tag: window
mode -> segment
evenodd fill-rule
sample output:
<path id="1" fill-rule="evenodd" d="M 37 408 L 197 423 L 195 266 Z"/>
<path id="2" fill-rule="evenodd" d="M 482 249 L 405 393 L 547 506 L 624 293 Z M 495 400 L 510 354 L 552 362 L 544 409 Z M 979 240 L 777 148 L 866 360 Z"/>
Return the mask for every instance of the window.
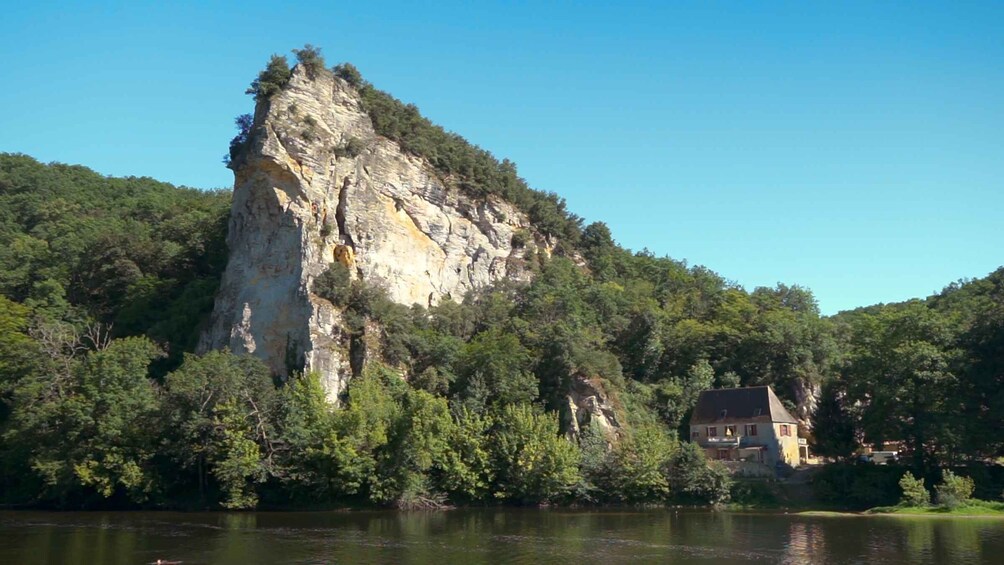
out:
<path id="1" fill-rule="evenodd" d="M 708 427 L 707 430 L 707 436 L 710 437 L 716 437 L 717 435 L 717 428 L 715 427 Z"/>
<path id="2" fill-rule="evenodd" d="M 780 435 L 783 436 L 790 436 L 791 434 L 790 426 L 786 424 L 782 424 L 780 427 Z"/>
<path id="3" fill-rule="evenodd" d="M 725 436 L 730 437 L 734 437 L 736 434 L 736 426 L 734 425 L 726 425 L 725 428 Z"/>
<path id="4" fill-rule="evenodd" d="M 724 449 L 719 449 L 717 453 L 717 459 L 722 460 L 728 460 L 730 459 L 729 455 L 729 451 Z"/>
<path id="5" fill-rule="evenodd" d="M 745 426 L 745 435 L 748 436 L 757 436 L 757 426 L 754 424 L 748 424 L 746 425 Z"/>
<path id="6" fill-rule="evenodd" d="M 698 430 L 693 430 L 692 433 L 692 439 L 695 440 L 699 439 L 699 437 L 700 435 Z"/>

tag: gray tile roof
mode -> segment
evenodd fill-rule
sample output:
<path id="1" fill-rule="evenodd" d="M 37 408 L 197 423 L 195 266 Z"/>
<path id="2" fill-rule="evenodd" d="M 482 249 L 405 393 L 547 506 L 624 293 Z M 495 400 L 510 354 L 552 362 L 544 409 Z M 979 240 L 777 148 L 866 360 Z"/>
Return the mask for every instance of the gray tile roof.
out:
<path id="1" fill-rule="evenodd" d="M 798 423 L 796 419 L 789 413 L 769 386 L 708 390 L 701 392 L 690 421 L 690 425 L 697 425 L 717 423 L 746 422 L 752 423 L 763 422 Z"/>

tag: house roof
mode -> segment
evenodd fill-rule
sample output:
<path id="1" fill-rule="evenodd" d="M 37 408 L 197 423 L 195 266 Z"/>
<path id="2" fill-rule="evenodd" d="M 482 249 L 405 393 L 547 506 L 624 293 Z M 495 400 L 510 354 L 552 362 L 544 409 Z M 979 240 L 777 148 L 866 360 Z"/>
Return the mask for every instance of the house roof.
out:
<path id="1" fill-rule="evenodd" d="M 691 417 L 690 424 L 695 425 L 718 423 L 729 423 L 734 421 L 747 422 L 766 422 L 799 423 L 796 419 L 789 413 L 769 386 L 750 387 L 708 390 L 701 392 Z"/>

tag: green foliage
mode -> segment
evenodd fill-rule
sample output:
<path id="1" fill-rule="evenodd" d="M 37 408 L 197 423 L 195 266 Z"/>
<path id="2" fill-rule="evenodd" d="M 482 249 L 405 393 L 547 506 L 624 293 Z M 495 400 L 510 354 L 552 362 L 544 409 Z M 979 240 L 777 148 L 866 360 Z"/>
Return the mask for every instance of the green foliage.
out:
<path id="1" fill-rule="evenodd" d="M 340 307 L 348 306 L 354 299 L 351 274 L 348 268 L 340 263 L 332 263 L 326 271 L 316 278 L 312 289 L 314 293 Z"/>
<path id="2" fill-rule="evenodd" d="M 601 483 L 607 495 L 614 500 L 633 503 L 650 503 L 666 500 L 671 496 L 670 479 L 670 466 L 676 452 L 680 448 L 676 441 L 660 426 L 646 426 L 633 431 L 614 446 L 607 458 L 604 479 Z"/>
<path id="3" fill-rule="evenodd" d="M 294 374 L 280 391 L 281 396 L 277 426 L 279 439 L 276 449 L 276 464 L 275 475 L 293 499 L 301 503 L 314 502 L 323 497 L 332 497 L 336 494 L 329 481 L 331 474 L 331 461 L 323 448 L 335 432 L 335 416 L 333 407 L 328 403 L 319 377 L 315 372 L 304 375 Z"/>
<path id="4" fill-rule="evenodd" d="M 857 404 L 857 421 L 866 440 L 876 444 L 887 440 L 903 441 L 916 469 L 923 472 L 935 461 L 948 455 L 943 451 L 955 444 L 957 395 L 959 384 L 958 374 L 952 370 L 957 352 L 952 346 L 951 330 L 945 317 L 920 301 L 913 301 L 891 308 L 885 308 L 874 314 L 862 312 L 850 317 L 850 340 L 846 371 L 847 402 Z"/>
<path id="5" fill-rule="evenodd" d="M 333 148 L 333 154 L 339 158 L 353 158 L 359 155 L 365 147 L 365 143 L 357 137 L 349 137 L 340 145 Z"/>
<path id="6" fill-rule="evenodd" d="M 848 410 L 844 407 L 843 394 L 838 381 L 834 380 L 826 383 L 822 389 L 813 418 L 813 431 L 812 452 L 819 456 L 835 458 L 839 460 L 849 459 L 857 450 L 858 442 L 855 436 L 855 427 L 854 422 Z"/>
<path id="7" fill-rule="evenodd" d="M 272 55 L 265 69 L 260 72 L 257 78 L 253 80 L 250 86 L 245 93 L 254 96 L 256 102 L 266 101 L 282 90 L 291 78 L 292 73 L 287 60 L 285 56 L 276 55 Z"/>
<path id="8" fill-rule="evenodd" d="M 326 64 L 321 54 L 321 49 L 310 44 L 306 44 L 302 49 L 294 49 L 293 52 L 299 64 L 303 66 L 306 71 L 307 75 L 312 80 L 326 68 Z"/>
<path id="9" fill-rule="evenodd" d="M 899 482 L 902 493 L 900 504 L 907 506 L 916 507 L 925 506 L 929 504 L 931 499 L 930 494 L 926 489 L 924 485 L 924 481 L 915 477 L 912 473 L 905 472 Z"/>
<path id="10" fill-rule="evenodd" d="M 669 481 L 674 497 L 682 501 L 716 504 L 728 502 L 730 495 L 732 480 L 727 470 L 718 462 L 708 462 L 702 449 L 694 443 L 687 442 L 682 444 L 669 462 L 670 474 Z"/>
<path id="11" fill-rule="evenodd" d="M 379 481 L 371 491 L 371 499 L 404 508 L 436 507 L 445 499 L 445 494 L 437 490 L 440 485 L 434 484 L 432 473 L 440 474 L 448 464 L 448 455 L 452 450 L 449 440 L 455 426 L 445 399 L 435 397 L 425 391 L 409 390 L 401 400 L 402 411 L 389 448 L 380 461 Z"/>
<path id="12" fill-rule="evenodd" d="M 0 295 L 0 399 L 8 399 L 11 393 L 21 379 L 31 374 L 37 365 L 37 357 L 40 353 L 37 343 L 28 335 L 30 309 Z M 0 423 L 5 413 L 0 410 Z"/>
<path id="13" fill-rule="evenodd" d="M 4 453 L 6 466 L 25 465 L 22 485 L 36 490 L 20 494 L 30 500 L 80 501 L 118 497 L 137 503 L 145 501 L 155 487 L 156 479 L 152 461 L 156 451 L 156 415 L 159 405 L 154 385 L 147 377 L 150 363 L 162 353 L 146 338 L 127 338 L 112 341 L 82 356 L 68 359 L 63 374 L 31 374 L 12 385 L 9 419 L 3 433 Z"/>
<path id="14" fill-rule="evenodd" d="M 443 464 L 443 484 L 447 486 L 456 500 L 468 502 L 490 499 L 495 481 L 496 470 L 492 463 L 492 454 L 489 435 L 495 419 L 490 415 L 483 415 L 462 409 L 455 419 L 456 423 L 447 439 L 450 448 L 445 454 L 445 460 Z"/>
<path id="15" fill-rule="evenodd" d="M 312 289 L 315 294 L 332 302 L 335 306 L 343 308 L 348 331 L 356 338 L 362 337 L 366 331 L 368 321 L 377 324 L 380 332 L 379 339 L 381 346 L 380 354 L 382 359 L 393 365 L 403 364 L 409 360 L 410 350 L 407 342 L 413 333 L 414 325 L 411 311 L 406 307 L 392 301 L 383 287 L 360 279 L 352 280 L 350 270 L 340 263 L 332 263 L 326 271 L 316 279 Z"/>
<path id="16" fill-rule="evenodd" d="M 221 504 L 228 508 L 251 508 L 258 502 L 257 488 L 273 471 L 275 425 L 279 412 L 279 397 L 267 368 L 254 358 L 216 351 L 200 357 L 189 355 L 179 369 L 166 376 L 165 418 L 169 424 L 168 452 L 180 469 L 195 476 L 201 490 L 208 486 L 221 493 Z"/>
<path id="17" fill-rule="evenodd" d="M 494 329 L 479 334 L 459 351 L 455 364 L 458 377 L 455 384 L 456 395 L 464 405 L 478 413 L 489 406 L 500 406 L 532 402 L 537 396 L 537 382 L 530 370 L 532 358 L 529 352 L 514 335 Z"/>
<path id="18" fill-rule="evenodd" d="M 975 483 L 971 478 L 957 475 L 949 470 L 943 470 L 942 482 L 935 487 L 936 498 L 939 505 L 949 508 L 953 508 L 964 505 L 970 501 L 975 490 Z"/>
<path id="19" fill-rule="evenodd" d="M 194 350 L 200 327 L 207 321 L 226 260 L 225 240 L 230 203 L 229 193 L 179 188 L 147 178 L 107 178 L 81 166 L 45 165 L 23 155 L 0 154 L 0 208 L 11 214 L 0 214 L 0 295 L 29 309 L 29 318 L 69 322 L 78 331 L 97 322 L 113 326 L 113 337 L 145 335 L 167 349 L 170 356 L 153 364 L 158 375 L 176 366 L 184 352 Z"/>
<path id="20" fill-rule="evenodd" d="M 556 500 L 568 494 L 579 480 L 578 462 L 580 458 L 577 446 L 558 436 L 558 422 L 555 414 L 545 414 L 525 404 L 504 406 L 498 415 L 490 447 L 497 476 L 496 489 L 494 495 L 498 499 L 527 504 L 541 503 Z"/>
<path id="21" fill-rule="evenodd" d="M 769 508 L 778 506 L 779 500 L 776 490 L 772 485 L 772 483 L 761 480 L 742 480 L 740 479 L 733 482 L 730 492 L 730 500 L 731 504 L 760 508 Z"/>
<path id="22" fill-rule="evenodd" d="M 854 464 L 850 463 L 837 463 L 827 465 L 814 474 L 812 486 L 815 498 L 820 501 L 857 509 L 865 509 L 880 506 L 891 506 L 898 503 L 899 481 L 904 472 L 903 468 L 891 465 Z"/>
<path id="23" fill-rule="evenodd" d="M 511 246 L 514 248 L 525 248 L 527 244 L 531 241 L 531 236 L 528 231 L 523 229 L 519 229 L 514 232 L 511 238 Z"/>
<path id="24" fill-rule="evenodd" d="M 351 85 L 357 88 L 363 86 L 364 82 L 358 69 L 350 63 L 345 63 L 337 64 L 332 70 L 334 75 L 344 80 Z"/>
<path id="25" fill-rule="evenodd" d="M 249 141 L 253 125 L 253 115 L 246 113 L 235 118 L 235 125 L 238 130 L 237 135 L 231 140 L 228 154 L 224 160 L 224 164 L 230 167 L 238 160 L 245 150 Z"/>

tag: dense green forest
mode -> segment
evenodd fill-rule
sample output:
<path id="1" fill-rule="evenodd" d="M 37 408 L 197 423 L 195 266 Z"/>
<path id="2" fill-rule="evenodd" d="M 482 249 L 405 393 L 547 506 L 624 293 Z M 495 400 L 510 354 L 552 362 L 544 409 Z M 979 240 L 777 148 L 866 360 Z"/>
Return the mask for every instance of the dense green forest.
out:
<path id="1" fill-rule="evenodd" d="M 314 291 L 343 309 L 350 334 L 379 326 L 381 356 L 351 381 L 339 410 L 328 405 L 315 374 L 278 379 L 255 359 L 222 352 L 193 354 L 227 258 L 225 240 L 230 194 L 174 187 L 148 178 L 106 178 L 83 167 L 40 163 L 25 155 L 0 154 L 0 503 L 68 507 L 257 507 L 371 504 L 403 507 L 503 503 L 717 503 L 740 494 L 725 471 L 679 434 L 701 389 L 770 384 L 794 413 L 816 424 L 809 436 L 816 453 L 850 462 L 858 445 L 901 440 L 910 469 L 933 482 L 949 465 L 977 478 L 977 490 L 986 498 L 1000 498 L 981 477 L 1004 453 L 1004 267 L 982 279 L 955 283 L 925 300 L 868 307 L 823 318 L 809 289 L 785 285 L 748 291 L 706 268 L 619 247 L 603 223 L 583 225 L 556 196 L 529 189 L 514 167 L 420 117 L 417 109 L 373 88 L 348 64 L 327 70 L 318 50 L 307 46 L 295 54 L 312 74 L 332 72 L 358 88 L 379 132 L 431 162 L 462 189 L 505 197 L 523 207 L 544 232 L 564 241 L 556 256 L 538 261 L 532 283 L 504 282 L 432 308 L 394 304 L 380 287 L 352 278 L 338 263 L 316 281 Z M 622 435 L 609 438 L 590 425 L 568 440 L 564 399 L 573 378 L 586 378 L 618 407 Z M 284 58 L 276 56 L 248 90 L 261 104 L 281 89 L 291 70 Z M 859 466 L 848 463 L 832 472 L 826 494 L 835 499 L 878 487 L 853 483 Z M 231 145 L 230 159 L 239 159 L 251 122 L 237 119 L 241 132 Z"/>

